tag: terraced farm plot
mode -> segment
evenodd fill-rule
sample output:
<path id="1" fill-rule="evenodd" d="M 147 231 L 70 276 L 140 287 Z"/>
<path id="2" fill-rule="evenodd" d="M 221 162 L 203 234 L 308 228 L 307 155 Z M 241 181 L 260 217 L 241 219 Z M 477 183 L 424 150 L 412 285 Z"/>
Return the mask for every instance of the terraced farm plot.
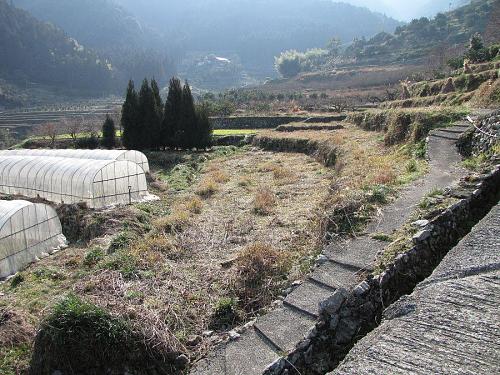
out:
<path id="1" fill-rule="evenodd" d="M 161 197 L 161 201 L 86 213 L 85 235 L 94 240 L 73 245 L 67 250 L 31 266 L 12 282 L 0 284 L 0 310 L 14 311 L 34 327 L 40 322 L 58 301 L 70 292 L 128 321 L 131 327 L 153 343 L 186 354 L 194 361 L 227 336 L 230 329 L 246 322 L 260 312 L 272 306 L 272 302 L 294 281 L 306 275 L 314 263 L 326 232 L 349 233 L 389 197 L 391 190 L 426 170 L 422 162 L 414 161 L 411 150 L 384 146 L 382 134 L 363 130 L 345 123 L 345 128 L 333 131 L 317 130 L 287 132 L 263 131 L 256 136 L 256 145 L 263 140 L 271 140 L 269 144 L 286 144 L 284 148 L 264 150 L 253 147 L 219 147 L 207 153 L 155 152 L 149 154 L 152 170 L 150 190 Z M 25 349 L 15 361 L 26 364 L 31 350 Z M 317 156 L 322 149 L 332 153 L 332 159 Z M 33 337 L 30 333 L 22 343 L 28 349 Z M 310 145 L 306 150 L 294 149 L 296 143 Z M 417 163 L 409 171 L 408 163 Z M 216 333 L 203 335 L 208 329 Z"/>

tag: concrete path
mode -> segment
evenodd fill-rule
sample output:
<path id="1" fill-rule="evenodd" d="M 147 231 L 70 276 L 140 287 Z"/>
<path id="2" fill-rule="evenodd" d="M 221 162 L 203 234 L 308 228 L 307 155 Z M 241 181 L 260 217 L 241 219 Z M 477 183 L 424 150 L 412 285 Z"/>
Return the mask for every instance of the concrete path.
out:
<path id="1" fill-rule="evenodd" d="M 349 240 L 343 240 L 330 244 L 323 252 L 328 260 L 314 270 L 307 280 L 287 296 L 279 307 L 262 317 L 258 318 L 253 328 L 241 335 L 239 339 L 219 348 L 213 353 L 195 365 L 190 374 L 202 375 L 253 375 L 261 374 L 268 365 L 286 352 L 292 350 L 314 325 L 319 312 L 319 303 L 331 296 L 336 289 L 342 287 L 349 290 L 356 286 L 366 271 L 371 271 L 377 252 L 385 247 L 387 243 L 372 239 L 369 234 L 378 233 L 391 233 L 407 220 L 413 209 L 425 195 L 434 189 L 446 187 L 463 175 L 464 171 L 457 166 L 461 159 L 455 146 L 459 136 L 470 126 L 459 122 L 453 127 L 432 131 L 429 137 L 429 148 L 430 170 L 426 176 L 402 192 L 397 200 L 383 209 L 381 214 L 368 225 L 365 235 Z"/>
<path id="2" fill-rule="evenodd" d="M 403 298 L 388 309 L 384 315 L 384 320 L 379 327 L 363 339 L 353 348 L 344 361 L 332 374 L 340 375 L 355 374 L 500 374 L 500 205 L 497 205 L 444 259 L 432 275 L 418 286 L 412 295 Z"/>

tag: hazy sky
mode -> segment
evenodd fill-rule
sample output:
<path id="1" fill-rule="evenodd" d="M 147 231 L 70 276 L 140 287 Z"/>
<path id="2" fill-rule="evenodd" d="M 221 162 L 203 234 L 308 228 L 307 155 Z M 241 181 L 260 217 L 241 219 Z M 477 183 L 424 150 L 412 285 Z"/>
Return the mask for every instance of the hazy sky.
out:
<path id="1" fill-rule="evenodd" d="M 344 1 L 353 4 L 367 7 L 387 14 L 398 19 L 406 21 L 416 17 L 433 15 L 439 11 L 446 11 L 450 9 L 450 4 L 453 6 L 466 2 L 465 0 L 342 0 Z"/>

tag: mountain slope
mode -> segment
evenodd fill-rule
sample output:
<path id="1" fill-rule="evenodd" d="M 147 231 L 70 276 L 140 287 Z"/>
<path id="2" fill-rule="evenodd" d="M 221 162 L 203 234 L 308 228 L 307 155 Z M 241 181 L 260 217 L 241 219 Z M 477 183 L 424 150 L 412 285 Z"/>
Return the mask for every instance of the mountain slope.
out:
<path id="1" fill-rule="evenodd" d="M 478 32 L 482 34 L 491 29 L 489 25 L 495 22 L 494 18 L 500 6 L 500 0 L 475 0 L 469 4 L 447 13 L 441 13 L 432 19 L 425 18 L 415 19 L 408 24 L 397 28 L 394 34 L 381 33 L 368 40 L 362 39 L 355 41 L 346 51 L 346 55 L 355 58 L 358 63 L 369 64 L 402 63 L 423 61 L 431 56 L 441 56 L 445 58 L 448 51 L 454 51 L 462 49 L 473 34 Z M 490 39 L 497 40 L 500 35 L 500 31 L 497 30 L 496 35 L 489 35 Z"/>
<path id="2" fill-rule="evenodd" d="M 284 49 L 305 49 L 323 45 L 333 36 L 338 36 L 345 42 L 351 41 L 354 37 L 370 36 L 382 31 L 392 32 L 400 23 L 392 19 L 365 9 L 324 0 L 173 0 L 166 2 L 162 0 L 149 0 L 139 2 L 135 0 L 117 0 L 141 19 L 151 24 L 181 45 L 185 52 L 200 51 L 219 54 L 237 54 L 247 69 L 264 71 L 266 75 L 273 73 L 274 56 Z"/>
<path id="3" fill-rule="evenodd" d="M 15 83 L 30 84 L 35 83 L 70 89 L 76 89 L 94 93 L 99 93 L 109 91 L 113 84 L 112 70 L 107 61 L 101 58 L 94 52 L 81 45 L 75 40 L 69 37 L 61 30 L 51 25 L 39 21 L 26 12 L 11 6 L 4 0 L 0 0 L 0 77 Z"/>
<path id="4" fill-rule="evenodd" d="M 140 81 L 146 76 L 167 80 L 173 72 L 173 64 L 167 54 L 167 44 L 160 34 L 143 25 L 122 7 L 112 0 L 80 0 L 76 1 L 58 0 L 15 0 L 14 3 L 19 7 L 28 11 L 38 18 L 56 25 L 80 42 L 92 48 L 112 61 L 116 70 L 117 78 L 124 83 L 131 78 Z"/>

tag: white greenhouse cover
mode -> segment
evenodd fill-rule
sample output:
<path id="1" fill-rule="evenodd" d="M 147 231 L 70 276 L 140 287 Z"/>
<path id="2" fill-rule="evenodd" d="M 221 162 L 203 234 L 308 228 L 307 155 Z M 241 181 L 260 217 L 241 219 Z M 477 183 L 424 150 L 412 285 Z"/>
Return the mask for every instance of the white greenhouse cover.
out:
<path id="1" fill-rule="evenodd" d="M 66 246 L 66 240 L 62 233 L 61 223 L 54 209 L 48 205 L 42 204 L 35 204 L 25 201 L 16 200 L 18 201 L 0 201 L 0 278 L 5 278 L 17 272 L 39 258 L 47 255 Z"/>
<path id="2" fill-rule="evenodd" d="M 149 165 L 147 157 L 141 152 L 133 150 L 92 150 L 70 149 L 17 149 L 15 150 L 6 150 L 0 151 L 0 156 L 40 156 L 59 157 L 81 159 L 108 160 L 126 160 L 131 161 L 141 166 L 145 172 L 149 172 Z"/>
<path id="3" fill-rule="evenodd" d="M 52 157 L 18 156 L 6 156 L 0 155 L 0 193 L 30 197 L 40 197 L 52 202 L 69 204 L 74 203 L 86 202 L 90 208 L 99 208 L 116 204 L 125 204 L 131 201 L 140 201 L 152 199 L 148 193 L 146 179 L 144 170 L 138 164 L 128 161 L 79 159 Z"/>

